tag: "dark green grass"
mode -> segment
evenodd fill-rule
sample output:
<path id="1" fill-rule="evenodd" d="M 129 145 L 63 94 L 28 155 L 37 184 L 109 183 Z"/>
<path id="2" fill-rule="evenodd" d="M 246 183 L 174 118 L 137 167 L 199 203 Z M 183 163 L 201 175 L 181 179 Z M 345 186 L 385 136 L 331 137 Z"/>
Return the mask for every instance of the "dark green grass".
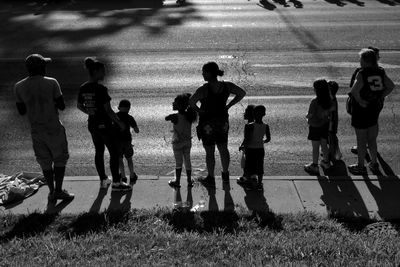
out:
<path id="1" fill-rule="evenodd" d="M 156 210 L 133 210 L 127 213 L 111 213 L 71 215 L 54 215 L 34 213 L 26 216 L 5 215 L 0 218 L 0 266 L 75 266 L 158 265 L 205 265 L 248 266 L 283 265 L 328 266 L 395 266 L 400 263 L 400 240 L 396 231 L 385 231 L 368 233 L 363 229 L 372 221 L 363 221 L 323 218 L 310 213 L 301 213 L 293 215 L 275 215 L 271 213 L 253 214 L 246 211 L 230 212 L 205 212 L 193 213 L 186 211 L 172 211 L 168 209 Z"/>

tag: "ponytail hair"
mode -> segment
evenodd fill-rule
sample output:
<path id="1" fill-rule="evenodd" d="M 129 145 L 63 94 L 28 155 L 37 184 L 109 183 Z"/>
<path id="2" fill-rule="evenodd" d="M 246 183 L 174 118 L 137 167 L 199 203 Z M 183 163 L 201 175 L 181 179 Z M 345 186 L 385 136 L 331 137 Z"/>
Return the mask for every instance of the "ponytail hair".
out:
<path id="1" fill-rule="evenodd" d="M 94 72 L 100 69 L 104 69 L 105 67 L 105 65 L 103 63 L 92 57 L 86 57 L 84 61 L 85 66 L 87 70 L 88 70 L 90 75 L 93 75 Z"/>
<path id="2" fill-rule="evenodd" d="M 191 94 L 189 93 L 185 93 L 178 95 L 175 99 L 178 111 L 182 112 L 187 120 L 191 123 L 195 122 L 197 119 L 197 115 L 196 111 L 192 108 L 190 107 L 189 103 L 189 99 L 191 96 Z"/>
<path id="3" fill-rule="evenodd" d="M 219 67 L 216 62 L 209 62 L 205 64 L 204 63 L 202 70 L 209 73 L 215 77 L 220 76 L 221 78 L 224 74 L 224 71 L 220 70 Z"/>

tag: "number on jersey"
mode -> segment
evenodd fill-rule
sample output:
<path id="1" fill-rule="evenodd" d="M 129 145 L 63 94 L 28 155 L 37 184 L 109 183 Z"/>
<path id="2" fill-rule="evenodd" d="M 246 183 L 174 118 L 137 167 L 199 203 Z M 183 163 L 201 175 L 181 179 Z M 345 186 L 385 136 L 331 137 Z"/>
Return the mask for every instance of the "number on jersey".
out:
<path id="1" fill-rule="evenodd" d="M 368 79 L 368 83 L 372 91 L 379 91 L 383 90 L 383 82 L 381 76 L 380 76 L 374 75 L 376 76 L 369 76 Z"/>

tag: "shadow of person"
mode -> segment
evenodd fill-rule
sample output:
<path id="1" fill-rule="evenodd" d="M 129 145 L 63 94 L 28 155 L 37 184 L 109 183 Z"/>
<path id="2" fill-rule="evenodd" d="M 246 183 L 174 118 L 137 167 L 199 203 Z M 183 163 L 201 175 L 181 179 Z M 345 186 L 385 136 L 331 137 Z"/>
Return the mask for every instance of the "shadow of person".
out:
<path id="1" fill-rule="evenodd" d="M 91 207 L 89 210 L 89 213 L 97 213 L 99 212 L 104 198 L 107 194 L 107 190 L 105 189 L 101 189 L 100 187 L 98 194 Z"/>
<path id="2" fill-rule="evenodd" d="M 377 154 L 377 158 L 386 176 L 399 178 L 395 173 L 393 170 L 381 156 L 379 152 Z"/>
<path id="3" fill-rule="evenodd" d="M 224 197 L 224 211 L 234 211 L 234 202 L 231 194 L 230 191 L 231 190 L 230 183 L 223 183 Z"/>
<path id="4" fill-rule="evenodd" d="M 206 187 L 207 193 L 208 191 L 209 201 L 208 210 L 211 211 L 219 211 L 218 202 L 217 204 L 216 195 L 216 189 L 211 187 Z"/>
<path id="5" fill-rule="evenodd" d="M 57 204 L 57 202 L 53 201 L 48 201 L 46 208 L 47 209 L 43 212 L 46 214 L 57 214 L 61 212 L 65 207 L 73 201 L 73 199 L 69 199 L 71 200 L 63 200 Z"/>
<path id="6" fill-rule="evenodd" d="M 264 192 L 262 191 L 252 189 L 248 189 L 244 189 L 246 195 L 245 195 L 244 199 L 245 203 L 249 210 L 253 212 L 254 213 L 262 213 L 269 212 L 269 207 L 267 203 L 266 199 L 264 196 Z"/>
<path id="7" fill-rule="evenodd" d="M 107 210 L 109 212 L 113 212 L 124 213 L 129 212 L 131 208 L 131 204 L 132 190 L 125 192 L 112 191 L 111 194 L 111 200 L 109 206 Z M 121 203 L 121 200 L 124 195 L 125 197 L 124 199 Z"/>
<path id="8" fill-rule="evenodd" d="M 334 165 L 330 169 L 325 171 L 324 174 L 329 176 L 317 176 L 318 182 L 319 182 L 323 192 L 321 199 L 324 203 L 330 217 L 344 217 L 342 216 L 357 218 L 369 218 L 368 210 L 360 193 L 359 192 L 352 179 L 348 174 L 346 164 L 341 160 L 334 162 Z"/>
<path id="9" fill-rule="evenodd" d="M 378 213 L 381 218 L 385 220 L 396 219 L 400 217 L 400 178 L 397 176 L 395 174 L 391 168 L 384 160 L 378 152 L 378 159 L 384 172 L 386 176 L 379 172 L 382 175 L 377 175 L 378 179 L 379 186 L 373 183 L 367 175 L 363 176 L 367 186 L 375 200 L 377 204 L 378 208 Z"/>
<path id="10" fill-rule="evenodd" d="M 181 190 L 180 188 L 173 188 L 174 196 L 174 201 L 173 206 L 174 210 L 178 211 L 183 210 L 189 210 L 191 209 L 193 205 L 192 188 L 190 187 L 187 188 L 187 192 L 186 201 L 184 202 L 182 201 Z"/>
<path id="11" fill-rule="evenodd" d="M 51 214 L 47 213 L 43 214 L 35 212 L 28 215 L 23 215 L 14 225 L 10 231 L 3 231 L 6 229 L 1 229 L 4 230 L 0 232 L 5 233 L 0 236 L 0 243 L 8 242 L 16 237 L 19 238 L 25 238 L 32 237 L 38 235 L 46 230 L 49 225 L 53 223 L 57 216 L 55 213 Z"/>
<path id="12" fill-rule="evenodd" d="M 289 0 L 287 1 L 293 3 L 294 7 L 297 8 L 303 8 L 303 3 L 297 0 Z"/>
<path id="13" fill-rule="evenodd" d="M 273 2 L 281 5 L 285 7 L 290 7 L 286 1 L 287 0 L 273 0 Z"/>
<path id="14" fill-rule="evenodd" d="M 273 4 L 269 2 L 267 1 L 269 0 L 261 0 L 258 5 L 264 8 L 264 9 L 271 10 L 271 11 L 277 8 L 276 7 L 274 4 Z"/>

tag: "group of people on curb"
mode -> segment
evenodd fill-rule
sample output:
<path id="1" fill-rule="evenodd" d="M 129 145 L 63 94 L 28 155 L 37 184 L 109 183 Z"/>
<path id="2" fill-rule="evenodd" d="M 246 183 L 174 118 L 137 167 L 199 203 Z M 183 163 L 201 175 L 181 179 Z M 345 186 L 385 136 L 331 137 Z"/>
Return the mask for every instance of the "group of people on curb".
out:
<path id="1" fill-rule="evenodd" d="M 360 59 L 360 67 L 356 69 L 352 76 L 350 84 L 350 90 L 346 105 L 346 110 L 351 116 L 351 124 L 354 128 L 356 133 L 357 145 L 351 149 L 353 153 L 357 153 L 359 162 L 348 166 L 349 172 L 355 175 L 366 175 L 365 158 L 368 149 L 371 156 L 371 160 L 367 167 L 375 174 L 379 169 L 379 165 L 377 161 L 377 152 L 378 120 L 380 112 L 383 109 L 385 97 L 389 95 L 393 90 L 395 86 L 393 82 L 386 74 L 384 69 L 378 65 L 379 58 L 379 49 L 374 47 L 363 48 L 359 53 Z M 328 82 L 322 78 L 314 82 L 314 89 L 316 96 L 311 102 L 307 116 L 309 127 L 308 139 L 312 141 L 312 163 L 305 165 L 304 170 L 312 174 L 319 174 L 318 161 L 320 154 L 320 146 L 322 151 L 322 159 L 319 165 L 324 169 L 329 169 L 332 162 L 341 158 L 341 154 L 336 137 L 338 122 L 338 106 L 336 98 L 336 93 L 338 89 L 337 83 L 333 81 Z"/>
<path id="2" fill-rule="evenodd" d="M 202 74 L 206 83 L 195 91 L 193 95 L 186 93 L 178 95 L 172 103 L 172 109 L 176 112 L 165 117 L 165 120 L 172 123 L 172 148 L 175 159 L 175 177 L 167 183 L 174 188 L 180 188 L 182 168 L 185 164 L 188 188 L 193 186 L 192 172 L 190 154 L 192 143 L 192 124 L 198 119 L 196 130 L 197 136 L 202 142 L 206 156 L 207 176 L 199 179 L 200 184 L 215 189 L 215 148 L 219 151 L 222 168 L 221 176 L 223 184 L 229 184 L 229 174 L 230 154 L 228 149 L 229 109 L 243 99 L 247 92 L 233 83 L 218 80 L 224 73 L 215 62 L 207 62 L 202 69 Z M 100 179 L 100 188 L 106 189 L 110 184 L 113 191 L 130 191 L 138 178 L 134 170 L 132 158 L 133 154 L 131 128 L 139 134 L 139 128 L 135 120 L 129 113 L 131 104 L 125 99 L 120 101 L 118 108 L 119 112 L 115 113 L 110 104 L 111 98 L 108 93 L 108 89 L 100 83 L 105 78 L 105 65 L 96 59 L 88 57 L 84 62 L 89 75 L 88 81 L 80 85 L 76 108 L 88 115 L 88 129 L 91 135 L 95 150 L 95 166 Z M 25 63 L 29 76 L 15 84 L 16 106 L 21 115 L 27 114 L 31 125 L 31 133 L 34 152 L 49 187 L 48 201 L 65 200 L 72 200 L 74 195 L 62 189 L 66 163 L 69 157 L 65 128 L 60 121 L 58 111 L 65 109 L 64 99 L 57 80 L 46 76 L 46 64 L 52 59 L 36 54 L 26 57 Z M 352 116 L 352 125 L 355 129 L 357 138 L 358 164 L 348 166 L 352 174 L 366 174 L 364 163 L 367 146 L 371 154 L 370 170 L 376 170 L 379 166 L 376 160 L 377 149 L 378 121 L 379 114 L 383 107 L 384 98 L 393 90 L 394 85 L 383 69 L 378 66 L 379 52 L 376 48 L 367 48 L 360 51 L 360 66 L 353 75 L 348 110 Z M 335 95 L 338 89 L 338 83 L 319 79 L 314 82 L 315 98 L 311 101 L 307 117 L 309 128 L 308 138 L 312 143 L 312 154 L 313 162 L 304 166 L 307 172 L 314 174 L 319 173 L 318 161 L 321 147 L 322 153 L 321 167 L 326 169 L 331 166 L 331 162 L 342 157 L 337 145 L 338 106 Z M 248 105 L 243 116 L 247 122 L 244 128 L 244 138 L 241 145 L 243 174 L 237 181 L 239 185 L 258 190 L 263 190 L 264 158 L 264 143 L 271 142 L 270 126 L 262 121 L 267 109 L 262 105 Z M 112 180 L 106 175 L 104 163 L 104 153 L 106 147 L 110 155 L 110 167 Z M 129 184 L 125 173 L 124 156 L 129 169 Z M 235 96 L 228 102 L 230 94 Z"/>

